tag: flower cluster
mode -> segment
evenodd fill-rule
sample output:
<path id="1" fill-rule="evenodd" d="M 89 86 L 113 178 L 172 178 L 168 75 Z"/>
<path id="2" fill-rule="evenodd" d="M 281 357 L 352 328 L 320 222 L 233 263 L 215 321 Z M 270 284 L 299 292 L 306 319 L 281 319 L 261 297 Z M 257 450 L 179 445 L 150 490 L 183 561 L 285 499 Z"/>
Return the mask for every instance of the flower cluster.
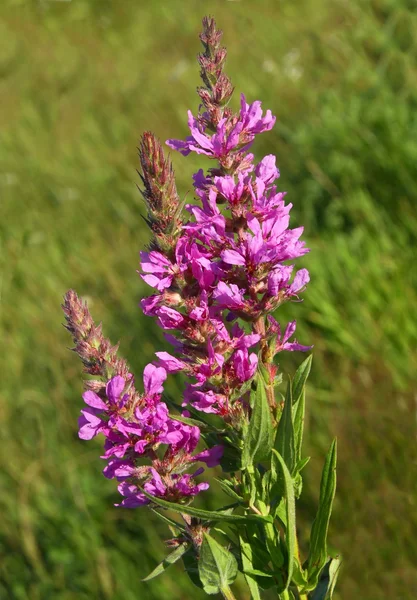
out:
<path id="1" fill-rule="evenodd" d="M 119 491 L 125 499 L 118 506 L 133 507 L 149 503 L 149 499 L 143 492 L 173 501 L 180 502 L 208 488 L 208 483 L 195 483 L 194 478 L 203 472 L 202 467 L 190 474 L 185 472 L 198 461 L 204 462 L 210 467 L 217 465 L 222 455 L 222 446 L 216 446 L 193 455 L 200 438 L 199 428 L 170 418 L 167 405 L 161 401 L 164 382 L 167 376 L 166 369 L 149 364 L 145 367 L 143 376 L 144 394 L 139 394 L 135 388 L 133 375 L 129 371 L 127 364 L 116 357 L 117 348 L 112 348 L 101 332 L 101 327 L 95 327 L 87 308 L 71 290 L 65 297 L 64 309 L 68 323 L 67 327 L 74 337 L 77 352 L 83 358 L 87 373 L 101 378 L 87 381 L 88 390 L 82 395 L 87 406 L 82 410 L 79 422 L 79 438 L 89 440 L 101 433 L 105 438 L 104 453 L 102 457 L 108 462 L 103 472 L 107 478 L 116 478 L 119 483 Z"/>
<path id="2" fill-rule="evenodd" d="M 199 57 L 204 86 L 197 89 L 204 108 L 196 117 L 189 111 L 190 136 L 185 140 L 168 140 L 168 145 L 186 156 L 191 152 L 207 156 L 218 163 L 205 174 L 200 170 L 193 177 L 196 202 L 185 206 L 190 216 L 186 219 L 176 188 L 171 161 L 165 157 L 160 142 L 149 131 L 143 135 L 139 150 L 148 223 L 153 235 L 149 250 L 141 253 L 141 276 L 156 292 L 140 302 L 144 313 L 155 317 L 174 349 L 173 353 L 157 352 L 155 363 L 147 365 L 143 373 L 144 393 L 138 393 L 129 367 L 94 324 L 87 308 L 71 290 L 65 297 L 64 311 L 79 354 L 88 373 L 99 378 L 86 382 L 85 407 L 80 418 L 79 437 L 87 441 L 100 434 L 104 436 L 105 477 L 117 479 L 123 499 L 121 506 L 132 507 L 149 503 L 149 495 L 181 503 L 208 487 L 208 483 L 196 483 L 194 479 L 203 469 L 193 470 L 195 462 L 200 461 L 211 467 L 219 464 L 224 449 L 211 436 L 207 450 L 194 454 L 201 435 L 200 428 L 172 416 L 162 399 L 163 385 L 168 373 L 184 372 L 189 378 L 181 405 L 221 416 L 225 425 L 239 435 L 251 412 L 248 397 L 252 380 L 261 360 L 272 386 L 276 371 L 273 360 L 277 352 L 310 349 L 290 340 L 295 331 L 295 321 L 289 324 L 283 334 L 272 314 L 283 302 L 297 298 L 310 279 L 306 268 L 295 272 L 291 262 L 309 251 L 300 239 L 303 228 L 289 229 L 290 206 L 274 183 L 279 176 L 274 156 L 268 155 L 256 164 L 249 150 L 256 135 L 271 130 L 276 120 L 269 110 L 264 113 L 260 101 L 248 104 L 242 94 L 240 109 L 235 115 L 227 105 L 234 90 L 223 71 L 226 52 L 220 45 L 220 34 L 211 18 L 203 20 L 202 40 L 205 50 Z M 274 407 L 273 393 L 269 393 L 269 402 Z"/>
<path id="3" fill-rule="evenodd" d="M 303 228 L 289 229 L 290 204 L 285 204 L 285 193 L 278 191 L 274 182 L 279 176 L 274 155 L 267 155 L 257 165 L 249 149 L 256 135 L 271 130 L 276 120 L 269 110 L 265 114 L 259 101 L 248 104 L 242 94 L 240 111 L 234 115 L 219 98 L 230 97 L 232 89 L 229 81 L 220 68 L 224 61 L 225 51 L 219 47 L 218 33 L 213 28 L 213 22 L 209 19 L 204 22 L 203 40 L 207 53 L 200 56 L 203 80 L 208 87 L 198 89 L 205 110 L 196 117 L 189 111 L 188 123 L 191 135 L 184 140 L 168 140 L 167 145 L 186 156 L 191 152 L 205 155 L 219 163 L 205 174 L 200 170 L 193 176 L 195 196 L 199 203 L 186 205 L 191 218 L 183 223 L 173 255 L 154 250 L 141 253 L 142 278 L 157 292 L 141 302 L 144 314 L 155 317 L 174 348 L 174 353 L 158 352 L 156 364 L 170 373 L 183 371 L 190 379 L 185 391 L 183 405 L 190 405 L 201 411 L 220 415 L 237 430 L 250 411 L 244 395 L 261 359 L 268 366 L 272 377 L 275 371 L 272 362 L 275 354 L 283 350 L 309 350 L 307 346 L 288 341 L 295 331 L 295 321 L 289 324 L 282 338 L 279 324 L 270 314 L 285 302 L 299 297 L 309 280 L 308 270 L 302 269 L 296 272 L 290 262 L 309 251 L 300 239 Z"/>

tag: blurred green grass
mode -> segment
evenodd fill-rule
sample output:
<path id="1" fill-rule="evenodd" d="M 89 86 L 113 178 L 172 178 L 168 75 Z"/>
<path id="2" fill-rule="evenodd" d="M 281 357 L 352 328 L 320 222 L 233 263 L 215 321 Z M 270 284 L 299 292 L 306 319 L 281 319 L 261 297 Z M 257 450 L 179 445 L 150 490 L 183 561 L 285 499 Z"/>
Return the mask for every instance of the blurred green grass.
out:
<path id="1" fill-rule="evenodd" d="M 317 500 L 318 479 L 324 453 L 335 433 L 340 441 L 339 489 L 330 533 L 331 549 L 343 553 L 344 563 L 337 599 L 414 599 L 417 584 L 416 427 L 417 270 L 414 263 L 417 232 L 417 14 L 414 0 L 374 0 L 224 1 L 154 2 L 10 0 L 0 6 L 0 136 L 1 352 L 0 437 L 2 461 L 0 476 L 0 598 L 39 600 L 201 598 L 178 567 L 150 585 L 139 582 L 165 553 L 162 540 L 169 533 L 145 511 L 123 511 L 112 507 L 118 496 L 113 483 L 102 478 L 98 444 L 79 442 L 75 424 L 81 404 L 80 366 L 62 326 L 60 302 L 70 286 L 88 299 L 95 319 L 103 320 L 106 334 L 114 341 L 122 339 L 121 349 L 138 375 L 163 339 L 153 322 L 143 318 L 137 304 L 149 292 L 136 274 L 138 252 L 147 242 L 140 197 L 136 189 L 136 146 L 141 131 L 151 129 L 163 139 L 186 135 L 186 108 L 196 108 L 198 34 L 202 15 L 211 12 L 224 30 L 229 53 L 228 70 L 239 94 L 242 90 L 251 101 L 258 97 L 279 117 L 278 127 L 258 140 L 255 154 L 276 153 L 281 170 L 281 189 L 288 189 L 296 223 L 305 225 L 305 238 L 313 251 L 303 261 L 313 277 L 303 304 L 284 307 L 281 319 L 297 318 L 300 342 L 315 344 L 313 373 L 309 393 L 306 451 L 312 456 L 299 513 L 301 543 L 305 547 Z M 173 156 L 181 195 L 188 192 L 195 161 Z M 301 357 L 283 357 L 281 369 L 291 372 Z M 216 498 L 208 493 L 205 501 L 212 506 Z"/>

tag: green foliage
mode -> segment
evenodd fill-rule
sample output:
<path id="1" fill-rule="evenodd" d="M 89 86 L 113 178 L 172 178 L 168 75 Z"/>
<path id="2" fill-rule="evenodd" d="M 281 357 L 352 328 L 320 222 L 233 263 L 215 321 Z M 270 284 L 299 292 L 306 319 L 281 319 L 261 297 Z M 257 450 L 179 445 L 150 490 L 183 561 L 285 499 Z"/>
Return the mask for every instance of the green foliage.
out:
<path id="1" fill-rule="evenodd" d="M 328 560 L 320 575 L 320 578 L 317 586 L 315 590 L 309 594 L 309 600 L 331 600 L 338 576 L 341 562 L 339 558 L 333 558 Z"/>
<path id="2" fill-rule="evenodd" d="M 282 457 L 290 473 L 293 473 L 296 462 L 295 439 L 295 435 L 293 419 L 293 409 L 292 386 L 291 381 L 288 381 L 287 390 L 284 404 L 284 408 L 280 418 L 275 441 L 275 448 Z"/>
<path id="3" fill-rule="evenodd" d="M 287 575 L 284 587 L 281 591 L 287 590 L 291 582 L 293 573 L 296 544 L 296 531 L 295 508 L 295 501 L 293 483 L 291 475 L 283 458 L 276 450 L 273 450 L 272 459 L 275 463 L 275 470 L 280 478 L 282 478 L 283 490 L 283 495 L 285 499 L 285 539 L 287 554 L 287 566 L 286 564 Z"/>
<path id="4" fill-rule="evenodd" d="M 204 537 L 200 552 L 199 567 L 199 574 L 204 590 L 208 594 L 216 594 L 220 592 L 225 593 L 237 577 L 238 567 L 236 559 L 232 553 L 222 546 L 212 537 L 206 533 Z"/>
<path id="5" fill-rule="evenodd" d="M 165 572 L 167 568 L 181 559 L 181 558 L 189 548 L 189 544 L 185 543 L 180 545 L 161 562 L 147 577 L 141 581 L 149 581 L 160 575 Z"/>
<path id="6" fill-rule="evenodd" d="M 270 520 L 269 516 L 245 515 L 241 515 L 231 514 L 230 510 L 223 512 L 221 510 L 215 511 L 209 511 L 197 508 L 190 504 L 190 506 L 167 501 L 161 498 L 152 496 L 142 489 L 142 493 L 150 499 L 154 504 L 181 514 L 185 514 L 199 518 L 206 521 L 215 522 L 220 522 L 243 523 L 247 521 L 255 521 Z"/>
<path id="7" fill-rule="evenodd" d="M 319 575 L 327 560 L 327 534 L 336 488 L 336 473 L 337 451 L 336 439 L 334 440 L 327 455 L 321 479 L 319 505 L 316 518 L 313 523 L 310 538 L 310 545 L 308 561 L 308 566 L 309 582 L 315 587 L 317 583 Z"/>
<path id="8" fill-rule="evenodd" d="M 5 0 L 0 6 L 0 81 L 2 142 L 0 146 L 0 254 L 1 288 L 0 336 L 5 349 L 0 358 L 1 385 L 0 436 L 3 457 L 0 472 L 1 541 L 0 596 L 17 600 L 52 598 L 57 600 L 195 598 L 205 597 L 176 565 L 175 577 L 158 578 L 150 586 L 139 582 L 164 555 L 163 538 L 169 535 L 167 525 L 148 512 L 115 509 L 115 485 L 101 477 L 100 445 L 87 447 L 76 438 L 76 420 L 81 404 L 80 363 L 68 351 L 59 303 L 70 286 L 87 298 L 94 314 L 114 341 L 122 339 L 121 349 L 137 375 L 164 341 L 151 320 L 142 317 L 136 303 L 149 291 L 136 275 L 137 253 L 149 240 L 139 214 L 144 214 L 135 184 L 137 137 L 146 128 L 163 137 L 186 136 L 185 109 L 197 106 L 198 69 L 194 60 L 202 10 L 201 3 L 116 2 Z M 300 531 L 306 531 L 317 506 L 316 488 L 330 427 L 339 437 L 338 493 L 332 518 L 331 539 L 345 560 L 334 598 L 413 599 L 417 585 L 415 558 L 417 551 L 416 477 L 415 410 L 417 323 L 411 311 L 417 303 L 417 273 L 415 265 L 417 178 L 417 91 L 416 14 L 412 2 L 379 0 L 275 2 L 262 0 L 256 3 L 213 0 L 209 7 L 223 29 L 229 53 L 228 68 L 238 93 L 243 90 L 251 101 L 258 97 L 278 115 L 278 127 L 254 147 L 257 156 L 276 151 L 281 172 L 280 190 L 288 189 L 298 224 L 305 226 L 305 238 L 312 250 L 304 262 L 312 276 L 303 304 L 284 306 L 277 316 L 282 323 L 297 317 L 297 336 L 301 343 L 314 344 L 315 368 L 309 382 L 305 427 L 305 449 L 312 458 L 304 478 L 303 500 L 297 512 Z M 186 173 L 180 157 L 174 156 L 180 194 L 187 195 L 193 164 Z M 282 355 L 280 369 L 292 374 L 301 358 Z M 176 382 L 171 377 L 170 394 L 178 400 Z M 217 505 L 207 493 L 205 509 L 211 510 Z M 301 548 L 308 551 L 308 539 L 301 536 Z M 258 554 L 263 542 L 258 533 Z"/>
<path id="9" fill-rule="evenodd" d="M 252 412 L 248 428 L 244 435 L 244 445 L 242 453 L 242 468 L 252 467 L 258 462 L 268 459 L 270 457 L 273 435 L 273 428 L 268 400 L 267 401 L 265 386 L 262 377 L 259 376 L 255 378 L 256 384 L 256 390 L 251 391 L 251 402 Z"/>
<path id="10" fill-rule="evenodd" d="M 252 545 L 248 542 L 247 542 L 241 533 L 239 537 L 242 565 L 242 569 L 253 600 L 259 600 L 261 599 L 259 587 L 257 582 L 253 575 L 254 568 L 253 553 Z"/>

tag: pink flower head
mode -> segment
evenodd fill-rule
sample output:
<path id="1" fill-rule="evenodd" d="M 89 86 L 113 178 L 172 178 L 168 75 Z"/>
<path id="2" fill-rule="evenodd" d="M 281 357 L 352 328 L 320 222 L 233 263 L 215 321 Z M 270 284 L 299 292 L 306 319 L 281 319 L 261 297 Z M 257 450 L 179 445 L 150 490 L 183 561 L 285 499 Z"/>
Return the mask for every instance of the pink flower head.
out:
<path id="1" fill-rule="evenodd" d="M 251 105 L 247 104 L 244 94 L 241 94 L 241 99 L 240 122 L 242 123 L 243 129 L 247 134 L 252 134 L 253 138 L 257 134 L 271 130 L 275 124 L 276 118 L 272 114 L 270 110 L 267 110 L 265 116 L 263 116 L 262 107 L 261 109 L 262 103 L 259 101 L 254 101 Z"/>
<path id="2" fill-rule="evenodd" d="M 281 329 L 279 324 L 273 317 L 269 315 L 268 318 L 269 325 L 268 327 L 268 331 L 277 335 L 276 348 L 276 352 L 285 351 L 302 351 L 304 352 L 309 350 L 314 346 L 305 346 L 300 344 L 295 340 L 292 342 L 288 342 L 289 338 L 293 336 L 295 332 L 296 328 L 296 322 L 295 320 L 289 323 L 288 324 L 285 331 L 283 336 L 281 338 Z"/>

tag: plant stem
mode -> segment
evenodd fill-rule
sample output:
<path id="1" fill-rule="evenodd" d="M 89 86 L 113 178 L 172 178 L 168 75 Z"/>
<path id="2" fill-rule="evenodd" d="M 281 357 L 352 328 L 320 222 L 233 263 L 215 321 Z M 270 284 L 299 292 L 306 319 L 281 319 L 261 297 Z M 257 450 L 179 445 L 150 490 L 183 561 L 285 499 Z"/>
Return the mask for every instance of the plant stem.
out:
<path id="1" fill-rule="evenodd" d="M 226 586 L 220 590 L 222 594 L 223 597 L 227 600 L 237 600 L 234 595 L 229 586 Z"/>

